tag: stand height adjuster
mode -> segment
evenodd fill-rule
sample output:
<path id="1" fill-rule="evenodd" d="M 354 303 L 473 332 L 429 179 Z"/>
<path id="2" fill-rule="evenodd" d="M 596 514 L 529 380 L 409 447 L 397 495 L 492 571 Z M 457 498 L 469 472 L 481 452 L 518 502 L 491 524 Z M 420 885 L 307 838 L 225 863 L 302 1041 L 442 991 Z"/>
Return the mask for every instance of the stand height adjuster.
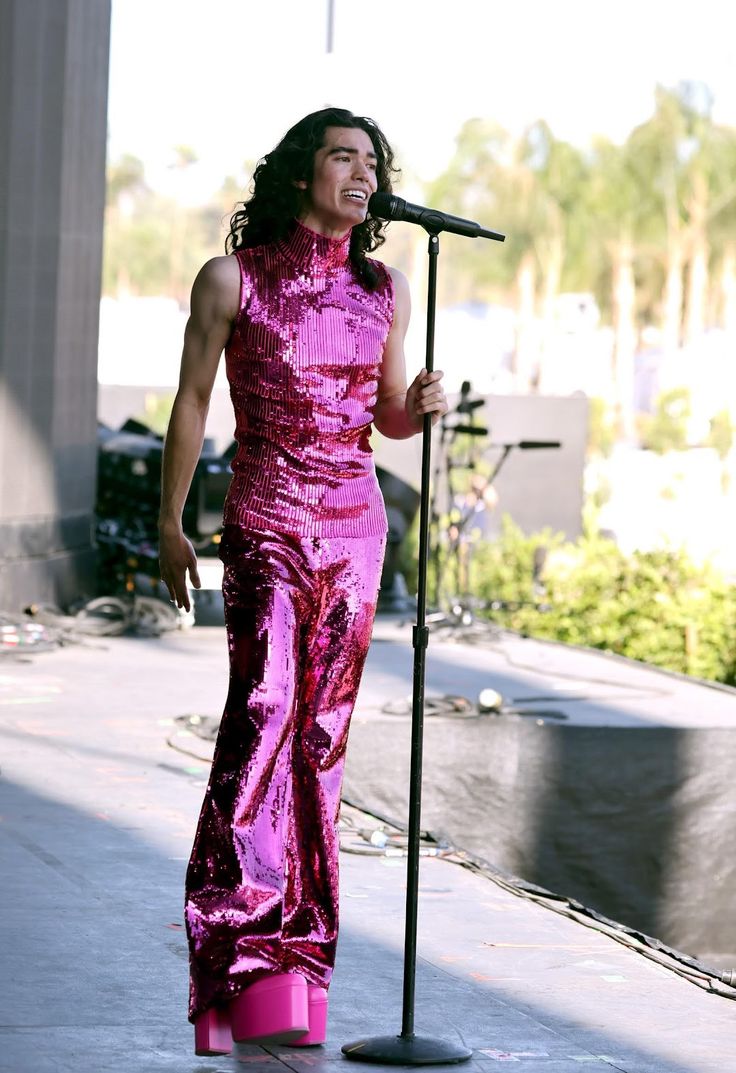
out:
<path id="1" fill-rule="evenodd" d="M 429 627 L 425 625 L 421 627 L 415 624 L 413 627 L 412 638 L 413 636 L 413 646 L 415 649 L 420 648 L 426 649 L 428 647 L 429 635 Z"/>

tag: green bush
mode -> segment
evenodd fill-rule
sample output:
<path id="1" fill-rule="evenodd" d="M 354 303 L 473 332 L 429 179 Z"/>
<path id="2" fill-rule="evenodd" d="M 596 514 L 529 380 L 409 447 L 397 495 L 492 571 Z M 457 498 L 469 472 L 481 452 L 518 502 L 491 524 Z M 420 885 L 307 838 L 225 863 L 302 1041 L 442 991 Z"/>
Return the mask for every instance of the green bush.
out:
<path id="1" fill-rule="evenodd" d="M 650 415 L 640 415 L 639 424 L 641 442 L 643 447 L 661 454 L 673 450 L 684 450 L 687 446 L 687 431 L 688 421 L 691 415 L 691 402 L 689 389 L 682 387 L 678 387 L 662 393 L 657 398 L 654 414 Z"/>
<path id="2" fill-rule="evenodd" d="M 166 433 L 175 396 L 172 392 L 159 396 L 154 390 L 146 393 L 143 412 L 136 415 L 137 419 L 149 427 L 153 432 L 162 436 Z"/>
<path id="3" fill-rule="evenodd" d="M 604 649 L 671 670 L 736 685 L 736 588 L 712 567 L 695 565 L 685 552 L 662 550 L 625 555 L 612 540 L 588 533 L 573 544 L 548 531 L 528 537 L 506 517 L 498 541 L 479 541 L 473 550 L 470 568 L 471 594 L 483 602 L 502 601 L 512 606 L 484 612 L 498 624 L 529 636 Z M 533 583 L 535 548 L 545 548 L 546 560 L 542 574 L 543 593 Z"/>
<path id="4" fill-rule="evenodd" d="M 708 445 L 714 447 L 722 462 L 726 459 L 733 447 L 734 441 L 734 427 L 728 410 L 724 410 L 715 414 L 710 420 L 710 429 L 708 439 Z"/>
<path id="5" fill-rule="evenodd" d="M 612 409 L 604 399 L 597 397 L 589 397 L 589 411 L 587 445 L 588 456 L 610 457 L 617 438 L 616 429 L 616 424 Z"/>

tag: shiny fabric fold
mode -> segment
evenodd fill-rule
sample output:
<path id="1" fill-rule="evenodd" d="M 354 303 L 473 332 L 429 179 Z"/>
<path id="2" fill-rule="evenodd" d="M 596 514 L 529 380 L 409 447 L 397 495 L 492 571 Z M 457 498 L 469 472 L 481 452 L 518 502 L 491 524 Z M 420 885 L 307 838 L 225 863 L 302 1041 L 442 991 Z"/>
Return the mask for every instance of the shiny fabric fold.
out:
<path id="1" fill-rule="evenodd" d="M 394 316 L 394 296 L 392 278 L 382 262 L 373 261 L 379 281 L 372 291 L 358 282 L 348 258 L 350 234 L 341 240 L 330 239 L 293 220 L 291 233 L 280 242 L 236 251 L 241 277 L 240 311 L 225 352 L 226 368 L 235 413 L 237 450 L 231 464 L 233 474 L 224 509 L 224 523 L 317 536 L 369 536 L 387 532 L 387 522 L 369 440 L 384 347 Z"/>
<path id="2" fill-rule="evenodd" d="M 229 524 L 225 525 L 219 554 L 224 564 L 223 588 L 230 664 L 229 689 L 187 873 L 185 915 L 190 954 L 189 1020 L 213 1005 L 225 1003 L 251 982 L 269 973 L 297 971 L 312 983 L 328 988 L 334 965 L 338 927 L 338 816 L 349 725 L 371 635 L 386 537 L 308 537 Z"/>

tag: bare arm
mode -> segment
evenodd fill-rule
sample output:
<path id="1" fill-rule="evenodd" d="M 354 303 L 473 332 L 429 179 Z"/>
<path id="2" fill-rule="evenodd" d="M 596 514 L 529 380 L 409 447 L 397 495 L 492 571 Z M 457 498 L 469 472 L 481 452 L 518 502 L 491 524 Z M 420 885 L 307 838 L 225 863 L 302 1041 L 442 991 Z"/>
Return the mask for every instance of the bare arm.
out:
<path id="1" fill-rule="evenodd" d="M 378 389 L 378 399 L 374 412 L 374 426 L 385 436 L 395 439 L 407 438 L 423 430 L 424 413 L 431 413 L 434 424 L 448 408 L 444 392 L 440 383 L 443 373 L 437 370 L 430 374 L 423 368 L 411 384 L 407 387 L 404 345 L 410 314 L 410 295 L 408 283 L 404 275 L 391 267 L 395 298 L 394 320 L 385 345 Z"/>
<path id="2" fill-rule="evenodd" d="M 189 610 L 186 576 L 187 569 L 196 588 L 200 586 L 194 549 L 183 533 L 182 514 L 202 446 L 210 398 L 221 353 L 229 338 L 239 305 L 240 279 L 237 259 L 231 255 L 208 260 L 197 276 L 192 289 L 190 317 L 186 325 L 178 391 L 175 398 L 164 444 L 159 521 L 159 559 L 161 576 L 173 601 Z"/>

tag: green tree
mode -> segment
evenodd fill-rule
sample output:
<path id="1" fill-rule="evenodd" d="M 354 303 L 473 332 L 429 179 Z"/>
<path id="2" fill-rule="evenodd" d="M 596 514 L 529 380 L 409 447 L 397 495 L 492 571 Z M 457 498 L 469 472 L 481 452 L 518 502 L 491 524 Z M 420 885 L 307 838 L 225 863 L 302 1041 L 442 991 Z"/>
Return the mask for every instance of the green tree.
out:
<path id="1" fill-rule="evenodd" d="M 169 224 L 169 271 L 168 292 L 178 297 L 181 303 L 191 283 L 191 271 L 185 265 L 187 259 L 185 249 L 190 237 L 188 225 L 192 214 L 181 202 L 180 198 L 172 198 L 167 201 Z M 174 158 L 169 167 L 181 183 L 186 181 L 187 172 L 198 162 L 197 152 L 189 145 L 179 145 L 174 148 Z"/>
<path id="2" fill-rule="evenodd" d="M 481 221 L 484 225 L 508 232 L 506 242 L 490 256 L 486 244 L 443 237 L 443 269 L 439 277 L 440 304 L 450 305 L 460 301 L 492 301 L 505 295 L 513 282 L 521 251 L 529 244 L 530 236 L 524 212 L 518 207 L 513 218 L 508 215 L 513 209 L 509 195 L 513 162 L 513 143 L 507 131 L 491 121 L 476 118 L 466 121 L 457 136 L 455 152 L 445 172 L 427 186 L 426 195 L 428 204 L 440 205 L 449 212 Z"/>
<path id="3" fill-rule="evenodd" d="M 428 188 L 427 199 L 461 215 L 501 229 L 508 235 L 503 247 L 490 252 L 482 243 L 457 243 L 445 264 L 441 301 L 446 304 L 460 301 L 504 301 L 511 295 L 517 309 L 516 373 L 521 384 L 529 380 L 532 361 L 528 351 L 532 323 L 537 314 L 549 320 L 568 266 L 584 249 L 584 228 L 580 226 L 578 209 L 587 174 L 584 157 L 575 147 L 556 139 L 548 125 L 541 120 L 533 124 L 517 139 L 494 123 L 473 118 L 465 124 L 458 135 L 456 152 L 445 173 Z"/>
<path id="4" fill-rule="evenodd" d="M 223 203 L 216 193 L 208 204 L 189 206 L 156 193 L 147 185 L 141 161 L 127 154 L 109 166 L 103 268 L 103 293 L 116 296 L 128 293 L 143 296 L 167 295 L 175 298 L 183 307 L 187 304 L 192 281 L 204 261 L 223 251 Z M 175 149 L 175 166 L 183 173 L 197 161 L 195 151 L 185 146 Z M 232 202 L 226 208 L 231 212 Z"/>
<path id="5" fill-rule="evenodd" d="M 595 144 L 585 197 L 589 224 L 589 244 L 594 252 L 596 273 L 594 289 L 602 309 L 610 318 L 614 331 L 612 379 L 616 390 L 617 423 L 624 433 L 629 436 L 633 429 L 633 366 L 637 335 L 637 292 L 635 275 L 637 246 L 650 207 L 647 198 L 643 197 L 633 154 L 629 145 L 620 146 L 600 138 Z"/>
<path id="6" fill-rule="evenodd" d="M 107 176 L 107 201 L 108 207 L 115 206 L 119 207 L 120 198 L 125 195 L 138 194 L 146 190 L 143 162 L 139 158 L 129 154 L 125 154 L 109 166 Z"/>
<path id="7" fill-rule="evenodd" d="M 633 131 L 627 143 L 634 159 L 641 191 L 649 190 L 652 201 L 647 213 L 648 225 L 640 240 L 641 252 L 651 259 L 648 279 L 640 279 L 640 284 L 659 291 L 659 317 L 666 351 L 677 347 L 682 340 L 693 341 L 704 331 L 708 318 L 710 279 L 714 257 L 725 271 L 726 293 L 733 278 L 736 290 L 736 249 L 732 238 L 736 221 L 736 131 L 715 124 L 712 117 L 713 98 L 709 89 L 701 82 L 682 82 L 673 88 L 658 87 L 653 116 Z"/>
<path id="8" fill-rule="evenodd" d="M 672 351 L 680 342 L 683 305 L 683 272 L 685 264 L 686 240 L 682 202 L 684 175 L 683 165 L 689 131 L 689 116 L 677 92 L 661 86 L 656 90 L 654 114 L 631 133 L 627 142 L 641 191 L 649 189 L 651 201 L 647 208 L 648 233 L 642 237 L 642 245 L 648 240 L 649 250 L 662 266 L 664 278 L 660 309 L 660 320 L 665 350 Z"/>

